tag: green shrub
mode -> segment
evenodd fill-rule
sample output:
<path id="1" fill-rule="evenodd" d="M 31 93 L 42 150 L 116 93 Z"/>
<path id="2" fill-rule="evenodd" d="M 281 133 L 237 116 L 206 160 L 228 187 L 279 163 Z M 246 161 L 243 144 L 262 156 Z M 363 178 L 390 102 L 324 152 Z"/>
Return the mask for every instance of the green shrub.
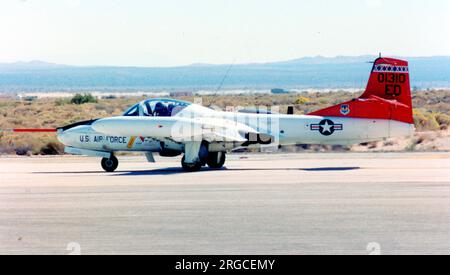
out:
<path id="1" fill-rule="evenodd" d="M 310 102 L 310 99 L 306 97 L 300 96 L 300 98 L 299 96 L 295 102 L 296 105 L 302 105 L 306 104 Z"/>
<path id="2" fill-rule="evenodd" d="M 76 94 L 71 100 L 71 104 L 82 105 L 80 104 L 93 103 L 98 103 L 97 98 L 90 94 L 83 94 L 85 95 L 80 94 Z"/>
<path id="3" fill-rule="evenodd" d="M 62 99 L 56 99 L 55 104 L 55 106 L 63 106 L 67 104 L 72 103 L 72 101 L 68 99 L 60 98 Z"/>

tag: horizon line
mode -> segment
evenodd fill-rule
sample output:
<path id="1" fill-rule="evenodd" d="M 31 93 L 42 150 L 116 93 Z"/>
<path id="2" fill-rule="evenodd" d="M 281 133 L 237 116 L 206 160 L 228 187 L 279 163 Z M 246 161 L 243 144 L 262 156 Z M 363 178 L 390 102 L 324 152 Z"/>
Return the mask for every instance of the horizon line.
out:
<path id="1" fill-rule="evenodd" d="M 365 58 L 363 57 L 374 58 L 372 57 L 378 58 L 379 55 L 366 54 L 364 55 L 344 55 L 328 56 L 322 55 L 310 56 L 306 56 L 290 59 L 281 60 L 277 61 L 237 63 L 202 63 L 204 62 L 186 64 L 182 65 L 170 65 L 166 66 L 158 65 L 153 66 L 137 65 L 73 65 L 55 62 L 41 60 L 37 59 L 27 60 L 20 60 L 12 62 L 1 62 L 0 60 L 0 65 L 34 65 L 32 64 L 39 65 L 59 66 L 63 67 L 86 68 L 102 68 L 100 67 L 109 68 L 173 68 L 203 66 L 229 66 L 262 65 L 271 64 L 282 63 L 305 60 L 308 59 L 318 59 L 320 58 L 325 59 L 354 58 Z M 412 56 L 382 55 L 382 57 L 388 57 L 404 59 L 413 58 L 413 59 L 422 58 L 450 58 L 450 55 L 424 55 Z"/>

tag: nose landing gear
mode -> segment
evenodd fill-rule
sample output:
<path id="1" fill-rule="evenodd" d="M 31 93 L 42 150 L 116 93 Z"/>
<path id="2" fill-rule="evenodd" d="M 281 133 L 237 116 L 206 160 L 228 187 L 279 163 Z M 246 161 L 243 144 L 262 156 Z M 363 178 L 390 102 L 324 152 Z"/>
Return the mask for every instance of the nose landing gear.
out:
<path id="1" fill-rule="evenodd" d="M 110 158 L 103 158 L 101 162 L 102 168 L 107 172 L 113 172 L 118 168 L 119 162 L 117 158 L 114 156 L 112 154 Z"/>

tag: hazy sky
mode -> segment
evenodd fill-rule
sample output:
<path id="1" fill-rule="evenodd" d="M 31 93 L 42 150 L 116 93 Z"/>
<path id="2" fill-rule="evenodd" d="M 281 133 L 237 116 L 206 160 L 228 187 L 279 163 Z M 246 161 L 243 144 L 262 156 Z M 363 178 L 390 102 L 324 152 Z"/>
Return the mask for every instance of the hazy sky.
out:
<path id="1" fill-rule="evenodd" d="M 381 51 L 385 55 L 415 56 L 450 55 L 450 0 L 444 0 L 277 0 L 80 0 L 0 0 L 0 62 L 39 60 L 74 65 L 112 65 L 167 66 L 197 63 L 241 63 L 286 60 L 300 57 L 320 55 L 326 56 L 376 54 Z"/>

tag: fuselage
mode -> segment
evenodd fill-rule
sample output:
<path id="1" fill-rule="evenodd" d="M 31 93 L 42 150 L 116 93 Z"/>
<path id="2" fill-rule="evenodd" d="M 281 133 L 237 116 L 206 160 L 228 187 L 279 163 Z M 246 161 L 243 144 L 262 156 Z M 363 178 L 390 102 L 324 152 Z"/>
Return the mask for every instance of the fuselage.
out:
<path id="1" fill-rule="evenodd" d="M 348 145 L 380 140 L 388 138 L 411 135 L 414 131 L 414 125 L 391 120 L 371 119 L 360 119 L 340 117 L 328 117 L 301 115 L 263 114 L 255 114 L 217 111 L 197 105 L 191 104 L 175 116 L 167 117 L 143 116 L 125 116 L 103 119 L 100 124 L 95 122 L 91 125 L 81 125 L 65 131 L 58 135 L 59 140 L 67 146 L 71 147 L 110 152 L 117 151 L 146 151 L 159 152 L 166 149 L 183 152 L 183 140 L 177 140 L 177 131 L 195 128 L 198 122 L 211 121 L 211 127 L 227 127 L 223 123 L 230 123 L 238 126 L 243 131 L 250 129 L 274 137 L 272 141 L 273 145 L 315 144 Z M 224 140 L 222 146 L 216 146 L 217 150 L 230 150 L 240 146 L 235 142 L 228 142 Z M 205 127 L 204 123 L 197 127 Z"/>

